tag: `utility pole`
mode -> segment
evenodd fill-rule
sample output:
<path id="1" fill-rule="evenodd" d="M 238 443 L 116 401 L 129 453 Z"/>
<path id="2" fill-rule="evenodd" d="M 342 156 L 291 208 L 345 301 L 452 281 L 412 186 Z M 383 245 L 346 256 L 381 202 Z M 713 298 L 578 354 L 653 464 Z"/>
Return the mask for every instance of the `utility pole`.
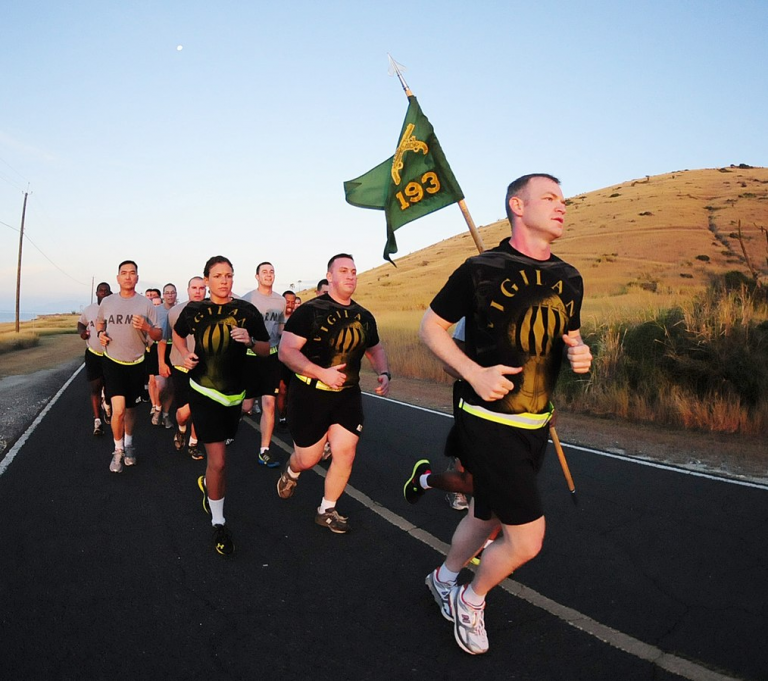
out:
<path id="1" fill-rule="evenodd" d="M 21 276 L 22 250 L 24 234 L 25 216 L 28 196 L 28 192 L 25 192 L 24 197 L 20 234 L 17 271 L 16 292 L 15 323 L 15 330 L 18 334 L 20 330 L 20 292 Z"/>

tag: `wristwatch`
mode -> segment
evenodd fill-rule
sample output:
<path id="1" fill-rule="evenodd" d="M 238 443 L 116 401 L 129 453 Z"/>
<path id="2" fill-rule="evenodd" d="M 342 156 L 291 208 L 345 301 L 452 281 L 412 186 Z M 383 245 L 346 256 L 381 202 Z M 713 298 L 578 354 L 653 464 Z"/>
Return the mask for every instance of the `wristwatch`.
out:
<path id="1" fill-rule="evenodd" d="M 378 374 L 380 376 L 386 376 L 390 381 L 392 380 L 392 376 L 390 372 L 389 371 L 385 371 Z"/>

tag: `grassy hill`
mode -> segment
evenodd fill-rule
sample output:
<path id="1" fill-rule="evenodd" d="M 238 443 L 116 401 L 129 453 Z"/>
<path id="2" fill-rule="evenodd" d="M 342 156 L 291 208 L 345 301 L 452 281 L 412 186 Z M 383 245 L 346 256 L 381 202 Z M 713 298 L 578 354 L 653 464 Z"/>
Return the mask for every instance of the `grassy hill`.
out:
<path id="1" fill-rule="evenodd" d="M 736 269 L 748 273 L 745 256 L 736 234 L 740 223 L 748 259 L 768 275 L 766 234 L 759 227 L 768 227 L 768 168 L 727 167 L 718 169 L 686 170 L 626 182 L 569 198 L 564 236 L 554 244 L 554 253 L 581 269 L 586 286 L 585 314 L 621 313 L 673 305 L 680 297 L 687 298 L 705 288 L 713 274 Z M 398 259 L 396 269 L 387 263 L 360 275 L 356 298 L 377 314 L 404 319 L 419 316 L 448 276 L 464 259 L 477 252 L 467 232 Z M 478 229 L 488 249 L 510 234 L 506 218 Z"/>

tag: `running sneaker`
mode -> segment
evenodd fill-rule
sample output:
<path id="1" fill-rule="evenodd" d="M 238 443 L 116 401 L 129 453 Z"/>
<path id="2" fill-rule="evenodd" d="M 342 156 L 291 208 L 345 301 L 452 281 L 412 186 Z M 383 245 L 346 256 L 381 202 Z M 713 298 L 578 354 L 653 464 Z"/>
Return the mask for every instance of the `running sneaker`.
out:
<path id="1" fill-rule="evenodd" d="M 125 448 L 125 453 L 123 461 L 125 466 L 132 466 L 136 465 L 136 453 L 134 445 L 127 445 Z"/>
<path id="2" fill-rule="evenodd" d="M 110 471 L 114 473 L 121 473 L 123 470 L 123 465 L 122 461 L 124 452 L 121 450 L 114 450 L 112 458 L 109 468 Z"/>
<path id="3" fill-rule="evenodd" d="M 288 472 L 289 462 L 286 462 L 284 466 L 281 474 L 277 482 L 277 492 L 279 497 L 283 499 L 289 499 L 294 493 L 299 479 L 290 476 Z"/>
<path id="4" fill-rule="evenodd" d="M 198 481 L 198 486 L 203 495 L 202 502 L 202 507 L 206 514 L 210 514 L 210 509 L 208 501 L 207 488 L 205 481 L 205 476 L 199 476 Z"/>
<path id="5" fill-rule="evenodd" d="M 270 453 L 269 449 L 260 452 L 257 459 L 259 464 L 265 466 L 269 468 L 276 468 L 280 466 L 280 463 L 275 456 Z"/>
<path id="6" fill-rule="evenodd" d="M 335 508 L 330 508 L 324 513 L 317 513 L 315 517 L 316 524 L 327 528 L 333 532 L 339 534 L 347 533 L 349 531 L 348 518 L 340 515 Z"/>
<path id="7" fill-rule="evenodd" d="M 173 441 L 175 449 L 179 451 L 184 448 L 185 442 L 185 433 L 183 433 L 177 429 L 173 437 Z"/>
<path id="8" fill-rule="evenodd" d="M 96 436 L 101 436 L 105 433 L 104 432 L 101 421 L 99 418 L 95 418 L 97 419 L 94 419 L 94 426 L 93 435 Z"/>
<path id="9" fill-rule="evenodd" d="M 458 492 L 450 492 L 446 494 L 446 500 L 451 508 L 455 510 L 460 511 L 467 510 L 469 505 L 465 494 Z"/>
<path id="10" fill-rule="evenodd" d="M 200 460 L 204 458 L 203 452 L 198 448 L 196 444 L 194 445 L 190 444 L 188 447 L 188 453 L 193 460 Z"/>
<path id="11" fill-rule="evenodd" d="M 404 495 L 406 500 L 412 504 L 416 503 L 426 490 L 419 484 L 419 479 L 422 475 L 431 473 L 430 464 L 428 460 L 424 459 L 416 462 L 411 475 L 404 485 Z"/>
<path id="12" fill-rule="evenodd" d="M 450 605 L 450 594 L 451 590 L 456 584 L 439 581 L 438 574 L 439 567 L 428 575 L 425 579 L 425 583 L 429 589 L 440 609 L 441 615 L 447 620 L 452 622 L 453 618 Z"/>
<path id="13" fill-rule="evenodd" d="M 331 458 L 332 454 L 330 443 L 327 440 L 324 445 L 324 447 L 322 455 L 321 460 L 327 460 Z"/>
<path id="14" fill-rule="evenodd" d="M 231 535 L 226 525 L 217 524 L 213 526 L 214 531 L 213 534 L 214 543 L 216 551 L 221 555 L 228 556 L 234 552 L 235 548 Z"/>
<path id="15" fill-rule="evenodd" d="M 278 427 L 282 430 L 286 430 L 288 427 L 287 422 L 287 418 L 284 417 L 280 417 L 278 421 Z"/>
<path id="16" fill-rule="evenodd" d="M 227 438 L 225 441 L 225 445 L 228 446 L 229 446 L 235 441 L 234 438 Z"/>
<path id="17" fill-rule="evenodd" d="M 464 602 L 463 595 L 467 587 L 456 585 L 450 592 L 450 604 L 453 617 L 455 638 L 460 647 L 466 652 L 473 655 L 486 653 L 490 649 L 484 623 L 484 606 L 478 609 Z"/>
<path id="18" fill-rule="evenodd" d="M 162 417 L 162 425 L 163 425 L 165 429 L 172 429 L 174 426 L 169 414 L 163 414 Z"/>
<path id="19" fill-rule="evenodd" d="M 162 414 L 160 410 L 157 410 L 153 407 L 151 414 L 151 424 L 154 426 L 160 426 Z"/>

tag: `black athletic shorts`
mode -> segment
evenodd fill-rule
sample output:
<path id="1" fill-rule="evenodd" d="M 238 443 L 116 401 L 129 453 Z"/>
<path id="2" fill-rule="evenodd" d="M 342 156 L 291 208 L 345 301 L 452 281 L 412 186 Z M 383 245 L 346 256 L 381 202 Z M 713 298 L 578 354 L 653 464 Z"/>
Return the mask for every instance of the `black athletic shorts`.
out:
<path id="1" fill-rule="evenodd" d="M 323 438 L 332 424 L 338 424 L 358 436 L 362 433 L 364 421 L 361 392 L 358 385 L 337 392 L 320 390 L 304 383 L 294 376 L 291 382 L 288 397 L 289 430 L 295 444 L 300 447 L 308 447 L 317 443 Z"/>
<path id="2" fill-rule="evenodd" d="M 457 458 L 462 461 L 462 455 L 460 441 L 456 425 L 455 420 L 447 436 L 444 449 L 444 455 L 451 458 Z M 455 414 L 458 407 L 461 391 L 461 385 L 458 379 L 453 385 L 452 401 L 453 407 L 453 413 Z"/>
<path id="3" fill-rule="evenodd" d="M 234 439 L 238 429 L 243 405 L 225 406 L 203 395 L 190 386 L 189 393 L 189 403 L 196 434 L 200 442 L 207 443 L 223 442 L 229 439 Z"/>
<path id="4" fill-rule="evenodd" d="M 474 514 L 478 519 L 490 520 L 494 514 L 503 524 L 520 525 L 534 521 L 544 515 L 537 480 L 537 475 L 542 466 L 548 440 L 548 427 L 531 430 L 523 429 L 490 421 L 457 409 L 454 414 L 461 452 L 461 460 L 467 470 L 473 475 L 474 487 Z"/>
<path id="5" fill-rule="evenodd" d="M 277 395 L 279 390 L 280 372 L 280 364 L 277 353 L 262 357 L 249 355 L 248 354 L 246 362 L 246 398 L 255 398 L 264 395 Z"/>
<path id="6" fill-rule="evenodd" d="M 127 365 L 116 362 L 105 355 L 102 359 L 106 398 L 110 399 L 115 396 L 124 396 L 127 408 L 134 408 L 138 399 L 140 400 L 144 392 L 145 370 L 144 364 L 146 360 L 136 364 Z"/>
<path id="7" fill-rule="evenodd" d="M 86 375 L 86 379 L 90 382 L 101 379 L 103 379 L 102 355 L 98 355 L 89 349 L 86 349 L 84 359 Z"/>
<path id="8" fill-rule="evenodd" d="M 178 408 L 182 407 L 189 403 L 189 394 L 190 390 L 189 383 L 189 376 L 188 372 L 180 370 L 175 366 L 171 366 L 171 378 L 173 386 L 175 406 Z"/>
<path id="9" fill-rule="evenodd" d="M 147 375 L 158 375 L 159 371 L 157 354 L 158 348 L 156 343 L 152 343 L 148 348 L 144 363 L 146 364 L 146 371 Z"/>

